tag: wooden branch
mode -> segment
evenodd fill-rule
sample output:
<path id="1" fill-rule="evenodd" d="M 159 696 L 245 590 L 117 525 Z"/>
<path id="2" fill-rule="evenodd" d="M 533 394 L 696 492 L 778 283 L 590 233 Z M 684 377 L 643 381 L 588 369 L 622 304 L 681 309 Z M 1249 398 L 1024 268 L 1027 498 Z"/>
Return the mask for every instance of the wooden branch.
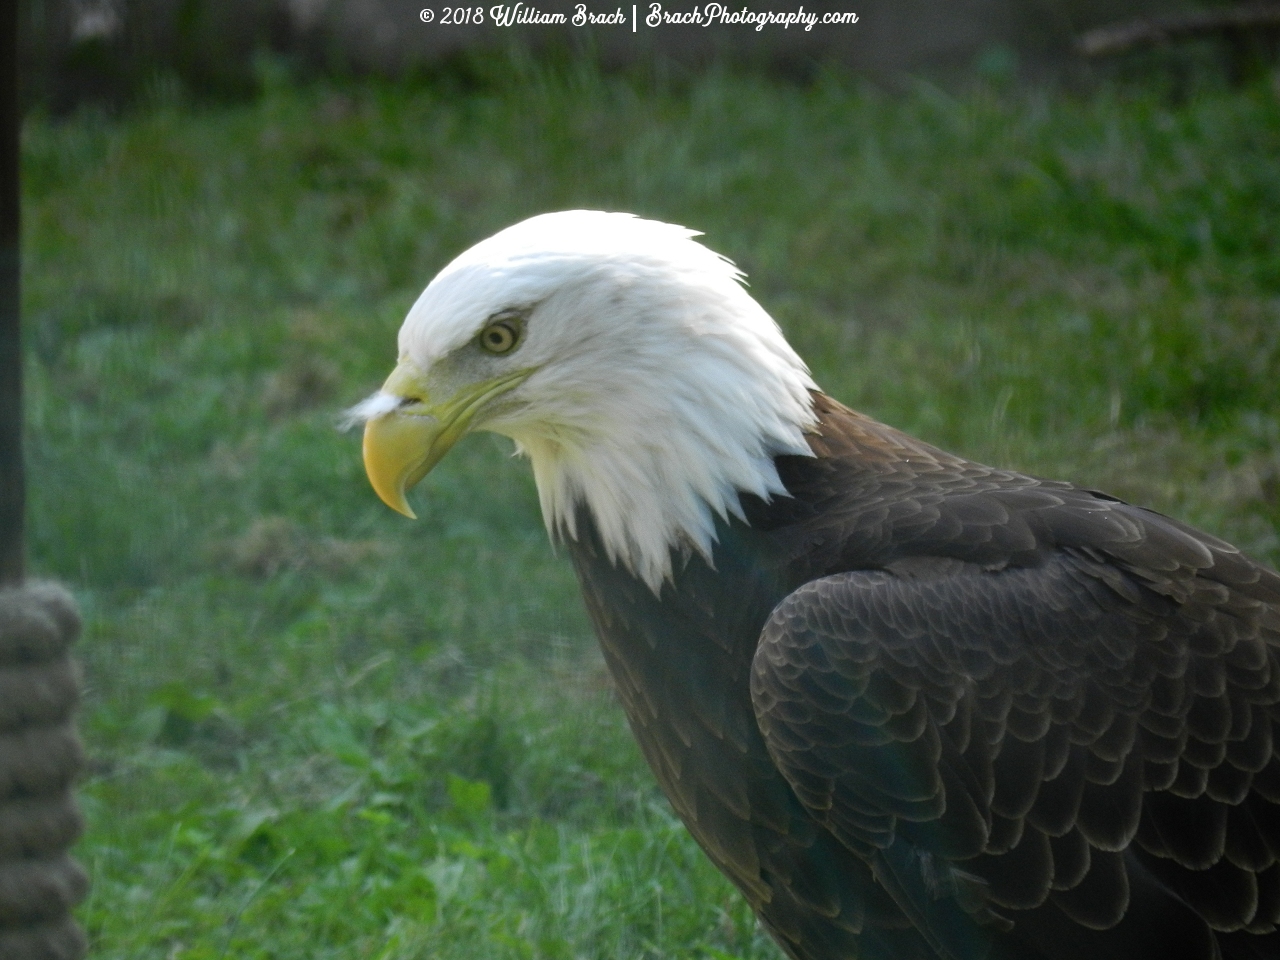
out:
<path id="1" fill-rule="evenodd" d="M 1139 19 L 1124 23 L 1097 28 L 1084 33 L 1077 42 L 1077 49 L 1086 56 L 1102 56 L 1121 53 L 1139 45 L 1160 44 L 1183 38 L 1251 29 L 1280 29 L 1280 3 L 1263 3 Z"/>

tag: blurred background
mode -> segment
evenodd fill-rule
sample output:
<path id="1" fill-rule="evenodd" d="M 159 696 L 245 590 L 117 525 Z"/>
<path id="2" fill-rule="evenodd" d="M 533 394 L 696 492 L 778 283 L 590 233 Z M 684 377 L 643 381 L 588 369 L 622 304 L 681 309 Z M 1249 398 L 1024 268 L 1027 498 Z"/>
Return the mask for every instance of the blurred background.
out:
<path id="1" fill-rule="evenodd" d="M 421 0 L 26 0 L 22 7 L 23 255 L 30 567 L 72 588 L 85 613 L 83 730 L 92 764 L 80 795 L 90 826 L 76 852 L 95 880 L 80 914 L 98 958 L 779 958 L 670 813 L 633 745 L 593 642 L 567 561 L 547 543 L 529 470 L 498 437 L 471 436 L 415 492 L 416 525 L 381 506 L 363 478 L 358 437 L 336 428 L 342 410 L 375 389 L 392 366 L 399 321 L 432 274 L 468 245 L 533 213 L 579 206 L 626 210 L 691 226 L 737 263 L 828 392 L 871 415 L 977 460 L 1096 486 L 1207 528 L 1274 564 L 1280 550 L 1280 92 L 1276 6 L 1032 0 L 910 0 L 805 6 L 858 12 L 858 24 L 793 29 L 424 26 Z"/>
<path id="2" fill-rule="evenodd" d="M 477 57 L 515 49 L 534 56 L 586 57 L 608 70 L 688 76 L 725 62 L 798 81 L 810 81 L 823 66 L 886 80 L 913 74 L 958 81 L 974 69 L 1027 79 L 1097 76 L 1099 67 L 1081 65 L 1076 42 L 1092 29 L 1151 17 L 1175 23 L 1182 15 L 1237 11 L 1271 26 L 1236 31 L 1224 39 L 1221 30 L 1198 34 L 1206 42 L 1172 45 L 1168 33 L 1159 38 L 1166 67 L 1202 56 L 1238 61 L 1241 54 L 1273 55 L 1276 39 L 1274 2 L 1249 3 L 1142 0 L 869 0 L 846 8 L 830 0 L 808 3 L 808 11 L 856 11 L 857 26 L 803 29 L 666 26 L 658 30 L 590 26 L 574 29 L 520 25 L 498 30 L 489 22 L 456 26 L 421 23 L 418 0 L 23 0 L 21 72 L 25 99 L 58 113 L 89 101 L 119 106 L 162 76 L 175 78 L 204 97 L 246 97 L 262 89 L 261 60 L 284 58 L 300 76 L 402 79 L 462 71 Z M 590 0 L 592 12 L 623 10 L 629 25 L 631 5 Z M 574 12 L 570 1 L 524 4 L 544 12 Z M 667 4 L 670 11 L 692 10 L 697 4 Z M 641 22 L 652 1 L 637 3 Z"/>

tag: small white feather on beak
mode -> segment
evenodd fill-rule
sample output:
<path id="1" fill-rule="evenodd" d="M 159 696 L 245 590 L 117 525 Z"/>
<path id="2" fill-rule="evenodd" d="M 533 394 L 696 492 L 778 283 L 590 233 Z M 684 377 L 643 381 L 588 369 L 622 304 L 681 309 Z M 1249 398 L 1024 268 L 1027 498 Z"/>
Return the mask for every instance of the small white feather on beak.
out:
<path id="1" fill-rule="evenodd" d="M 380 390 L 341 413 L 338 422 L 338 429 L 343 432 L 347 432 L 396 409 L 404 403 L 404 399 Z"/>

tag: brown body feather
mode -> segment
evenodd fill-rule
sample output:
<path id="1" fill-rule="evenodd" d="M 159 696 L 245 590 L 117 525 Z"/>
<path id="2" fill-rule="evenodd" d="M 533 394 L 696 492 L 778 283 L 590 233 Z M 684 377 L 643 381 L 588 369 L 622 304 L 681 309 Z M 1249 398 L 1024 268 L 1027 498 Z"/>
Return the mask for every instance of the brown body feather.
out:
<path id="1" fill-rule="evenodd" d="M 616 687 L 643 752 L 676 811 L 712 859 L 739 887 L 783 948 L 796 960 L 967 958 L 1280 958 L 1280 765 L 1273 742 L 1280 701 L 1280 577 L 1214 537 L 1095 492 L 986 467 L 940 451 L 817 395 L 813 458 L 778 459 L 790 498 L 742 498 L 747 520 L 722 523 L 712 567 L 695 554 L 680 562 L 659 596 L 607 559 L 585 510 L 570 550 Z"/>

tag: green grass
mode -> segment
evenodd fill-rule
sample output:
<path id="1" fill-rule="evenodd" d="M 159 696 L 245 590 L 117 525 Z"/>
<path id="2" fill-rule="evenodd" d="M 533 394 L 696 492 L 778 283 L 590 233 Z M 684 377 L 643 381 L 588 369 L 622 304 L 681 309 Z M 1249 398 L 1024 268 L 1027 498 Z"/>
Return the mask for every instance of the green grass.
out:
<path id="1" fill-rule="evenodd" d="M 1271 85 L 1203 89 L 1173 106 L 1153 87 L 1109 87 L 1084 95 L 981 90 L 953 96 L 924 85 L 894 96 L 833 76 L 804 89 L 723 72 L 671 87 L 526 66 L 474 87 L 272 87 L 252 105 L 211 107 L 164 96 L 124 117 L 31 118 L 24 131 L 31 561 L 36 571 L 68 581 L 86 612 L 84 732 L 94 765 L 81 793 L 90 829 L 77 850 L 96 881 L 81 915 L 100 958 L 776 958 L 780 956 L 670 814 L 641 761 L 612 697 L 567 565 L 547 545 L 528 468 L 486 435 L 465 441 L 414 495 L 415 525 L 379 505 L 362 476 L 357 438 L 334 430 L 337 412 L 375 388 L 393 363 L 395 329 L 421 287 L 457 251 L 522 216 L 569 206 L 622 208 L 704 229 L 712 246 L 736 259 L 828 391 L 875 416 L 978 459 L 1097 485 L 1207 527 L 1273 563 L 1280 558 L 1280 99 Z"/>

